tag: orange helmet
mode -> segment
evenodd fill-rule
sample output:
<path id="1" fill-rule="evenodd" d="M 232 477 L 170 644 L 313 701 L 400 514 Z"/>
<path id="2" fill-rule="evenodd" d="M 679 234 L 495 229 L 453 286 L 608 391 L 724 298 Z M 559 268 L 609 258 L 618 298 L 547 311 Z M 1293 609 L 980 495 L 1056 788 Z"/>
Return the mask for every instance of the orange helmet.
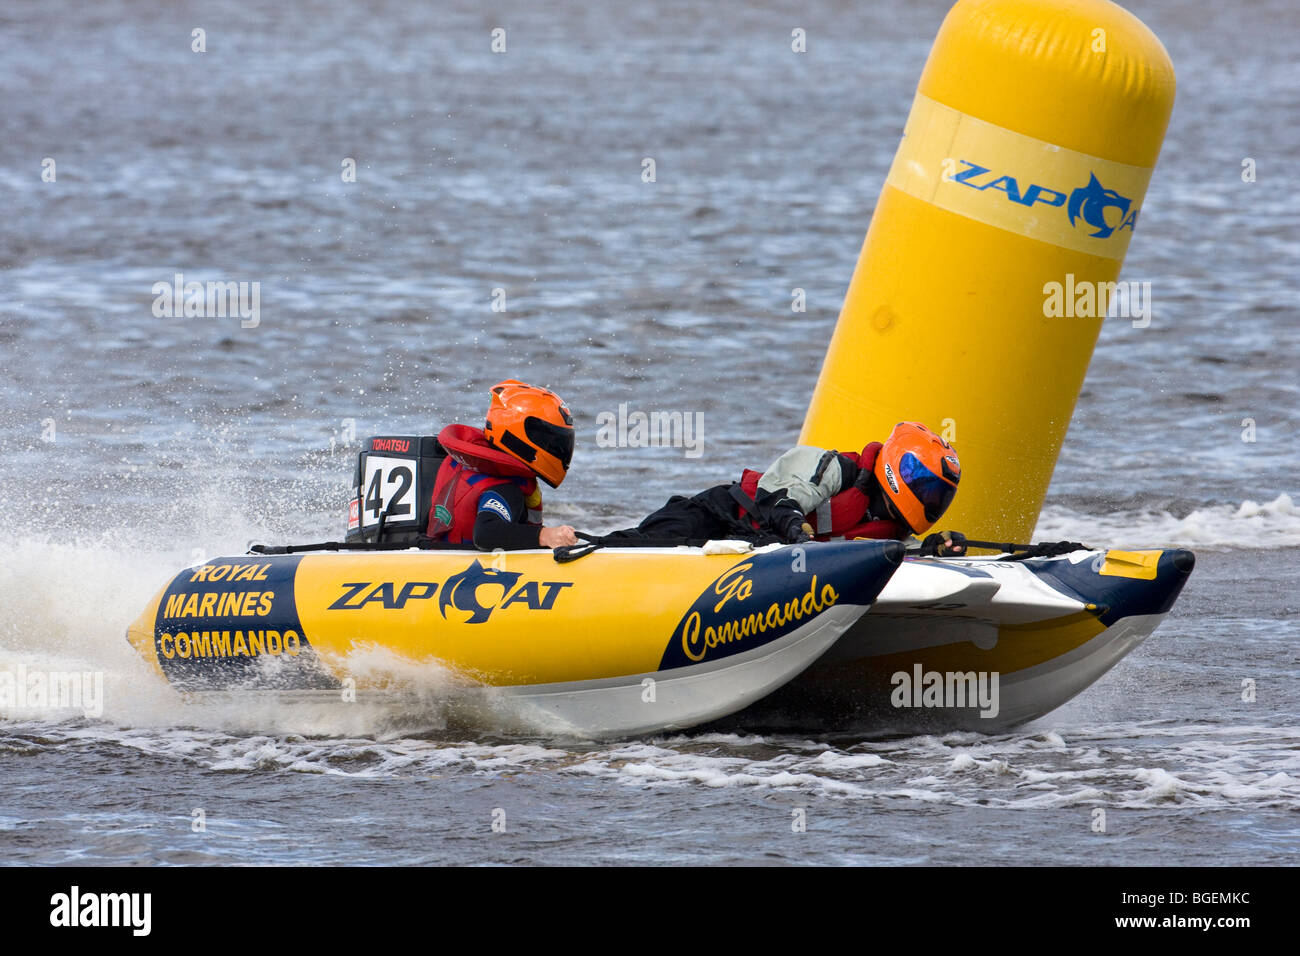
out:
<path id="1" fill-rule="evenodd" d="M 566 475 L 574 449 L 575 437 L 571 413 L 562 399 L 552 391 L 513 380 L 506 380 L 493 387 L 484 432 L 492 444 L 525 464 L 540 478 L 553 488 L 559 486 Z"/>
<path id="2" fill-rule="evenodd" d="M 954 497 L 960 477 L 961 467 L 957 454 L 950 444 L 919 423 L 905 422 L 897 424 L 879 452 L 873 471 L 891 507 L 913 533 L 918 535 L 930 528 L 944 513 Z"/>

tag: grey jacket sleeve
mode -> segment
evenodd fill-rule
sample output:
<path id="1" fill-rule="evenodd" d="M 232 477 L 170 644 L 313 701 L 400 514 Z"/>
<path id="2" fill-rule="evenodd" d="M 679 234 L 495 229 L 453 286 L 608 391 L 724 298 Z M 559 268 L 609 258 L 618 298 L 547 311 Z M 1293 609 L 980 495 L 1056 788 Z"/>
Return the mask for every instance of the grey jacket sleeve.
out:
<path id="1" fill-rule="evenodd" d="M 835 452 L 811 446 L 796 446 L 783 454 L 772 463 L 759 480 L 758 487 L 761 492 L 773 492 L 784 488 L 805 515 L 813 513 L 833 496 L 842 490 L 843 474 L 838 456 Z"/>

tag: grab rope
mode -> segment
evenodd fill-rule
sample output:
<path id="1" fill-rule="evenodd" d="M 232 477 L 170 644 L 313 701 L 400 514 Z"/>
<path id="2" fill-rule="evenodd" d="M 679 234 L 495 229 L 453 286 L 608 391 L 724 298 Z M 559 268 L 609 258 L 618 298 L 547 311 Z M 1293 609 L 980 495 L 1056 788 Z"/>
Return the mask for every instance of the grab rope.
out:
<path id="1" fill-rule="evenodd" d="M 384 552 L 410 550 L 482 552 L 473 546 L 422 538 L 412 543 L 380 542 L 346 542 L 332 541 L 303 544 L 277 545 L 250 544 L 247 553 L 263 555 L 286 555 L 327 551 Z M 601 549 L 694 547 L 698 549 L 719 538 L 630 538 L 594 535 L 583 532 L 574 532 L 582 543 L 554 548 L 552 554 L 557 563 L 569 563 Z M 1019 561 L 1041 557 L 1054 557 L 1081 550 L 1096 550 L 1077 542 L 1062 541 L 1021 544 L 990 542 L 966 539 L 966 547 L 992 550 L 1004 553 L 1006 561 Z M 782 542 L 776 536 L 764 534 L 735 539 L 747 541 L 755 547 Z"/>
<path id="2" fill-rule="evenodd" d="M 699 538 L 642 538 L 611 536 L 598 536 L 579 531 L 574 534 L 585 543 L 554 548 L 553 553 L 556 563 L 570 563 L 595 551 L 607 548 L 638 548 L 705 547 L 710 541 L 727 540 L 742 540 L 756 547 L 782 542 L 776 537 L 767 533 L 742 536 Z"/>
<path id="3" fill-rule="evenodd" d="M 273 545 L 251 544 L 248 549 L 249 554 L 278 555 L 325 551 L 398 551 L 414 549 L 425 550 L 455 550 L 480 553 L 478 549 L 471 545 L 459 544 L 422 538 L 411 543 L 367 541 L 363 542 L 345 542 L 331 541 L 316 543 L 288 545 Z"/>
<path id="4" fill-rule="evenodd" d="M 622 538 L 593 535 L 578 531 L 574 534 L 585 543 L 558 547 L 552 550 L 556 563 L 569 563 L 603 548 L 660 548 L 681 546 L 700 547 L 705 545 L 709 539 L 673 538 Z"/>
<path id="5" fill-rule="evenodd" d="M 1018 561 L 1040 557 L 1053 557 L 1081 550 L 1090 551 L 1094 549 L 1077 542 L 1062 541 L 1052 542 L 1041 542 L 1033 544 L 1019 544 L 991 542 L 966 539 L 965 543 L 967 547 L 993 550 L 1006 553 L 1006 561 Z"/>

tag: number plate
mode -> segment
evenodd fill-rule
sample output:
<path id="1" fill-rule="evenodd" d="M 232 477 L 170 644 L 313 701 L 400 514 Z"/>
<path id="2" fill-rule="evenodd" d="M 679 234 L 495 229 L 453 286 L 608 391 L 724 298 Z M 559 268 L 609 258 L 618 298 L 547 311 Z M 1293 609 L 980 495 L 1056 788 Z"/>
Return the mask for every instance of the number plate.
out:
<path id="1" fill-rule="evenodd" d="M 418 459 L 366 454 L 365 458 L 360 504 L 360 525 L 362 529 L 374 528 L 379 522 L 380 516 L 386 513 L 385 528 L 414 527 L 418 520 L 418 509 L 416 505 L 417 490 L 419 486 Z"/>

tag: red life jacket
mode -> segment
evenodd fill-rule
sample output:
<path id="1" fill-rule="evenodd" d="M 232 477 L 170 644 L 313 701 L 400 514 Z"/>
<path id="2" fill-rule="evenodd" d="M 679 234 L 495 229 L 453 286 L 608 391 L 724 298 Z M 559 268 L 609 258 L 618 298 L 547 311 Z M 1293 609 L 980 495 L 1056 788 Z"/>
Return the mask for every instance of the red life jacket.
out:
<path id="1" fill-rule="evenodd" d="M 427 534 L 432 538 L 458 544 L 472 541 L 480 497 L 489 490 L 500 485 L 512 484 L 521 490 L 528 502 L 528 523 L 541 524 L 541 495 L 535 475 L 526 465 L 492 445 L 480 429 L 453 423 L 439 432 L 438 441 L 448 453 L 438 470 L 431 496 Z"/>
<path id="2" fill-rule="evenodd" d="M 871 520 L 868 514 L 869 496 L 858 488 L 850 486 L 832 497 L 815 512 L 805 516 L 813 526 L 815 539 L 822 541 L 840 537 L 846 538 L 901 539 L 907 536 L 901 525 L 891 520 Z M 869 470 L 873 468 L 882 446 L 878 441 L 867 445 L 861 453 L 841 453 L 863 469 Z M 763 473 L 746 468 L 741 477 L 741 488 L 752 500 L 759 493 L 758 485 Z"/>

